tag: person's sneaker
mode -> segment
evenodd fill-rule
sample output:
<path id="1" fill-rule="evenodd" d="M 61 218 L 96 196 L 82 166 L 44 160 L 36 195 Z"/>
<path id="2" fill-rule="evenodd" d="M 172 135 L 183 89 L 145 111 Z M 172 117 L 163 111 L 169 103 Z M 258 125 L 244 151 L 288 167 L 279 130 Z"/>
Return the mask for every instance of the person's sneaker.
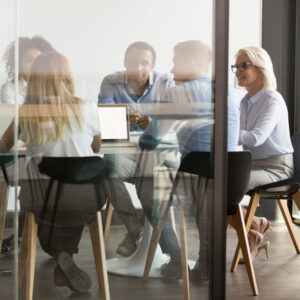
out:
<path id="1" fill-rule="evenodd" d="M 87 273 L 79 268 L 75 263 L 71 255 L 66 252 L 62 251 L 56 258 L 57 265 L 54 271 L 54 284 L 57 286 L 68 286 L 71 290 L 79 292 L 87 292 L 91 287 L 91 279 Z"/>
<path id="2" fill-rule="evenodd" d="M 141 241 L 143 235 L 143 231 L 142 231 L 140 232 L 139 232 L 135 240 L 134 240 L 127 234 L 120 244 L 119 244 L 117 249 L 116 252 L 121 255 L 127 257 L 133 254 Z"/>
<path id="3" fill-rule="evenodd" d="M 207 268 L 201 265 L 199 258 L 195 264 L 194 268 L 190 271 L 190 280 L 194 282 L 199 282 L 208 281 L 209 279 L 208 275 Z"/>
<path id="4" fill-rule="evenodd" d="M 168 263 L 163 264 L 160 269 L 160 272 L 163 276 L 175 279 L 179 279 L 182 278 L 182 270 L 181 261 L 175 261 L 171 259 Z"/>
<path id="5" fill-rule="evenodd" d="M 14 236 L 13 234 L 8 237 L 4 239 L 3 238 L 1 249 L 1 255 L 6 255 L 6 256 L 15 254 L 14 253 Z M 20 246 L 20 239 L 19 237 L 18 245 Z"/>

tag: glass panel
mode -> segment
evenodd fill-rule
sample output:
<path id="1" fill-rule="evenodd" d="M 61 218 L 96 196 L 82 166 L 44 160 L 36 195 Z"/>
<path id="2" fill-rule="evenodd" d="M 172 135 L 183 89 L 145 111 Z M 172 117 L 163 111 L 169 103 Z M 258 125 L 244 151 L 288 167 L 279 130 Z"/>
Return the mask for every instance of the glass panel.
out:
<path id="1" fill-rule="evenodd" d="M 14 47 L 16 32 L 16 3 L 13 1 L 2 1 L 0 4 L 0 18 L 4 25 L 1 29 L 1 40 L 0 51 L 1 55 L 0 72 L 0 84 L 1 88 L 0 97 L 0 164 L 1 168 L 0 173 L 0 245 L 1 253 L 0 264 L 1 297 L 6 298 L 17 299 L 18 295 L 16 264 L 17 252 L 14 254 L 14 248 L 18 241 L 16 234 L 17 230 L 17 214 L 18 207 L 16 207 L 18 186 L 16 172 L 18 167 L 18 163 L 15 159 L 15 150 L 9 153 L 5 153 L 8 147 L 2 138 L 7 128 L 13 120 L 18 107 L 12 104 L 15 102 L 15 86 L 13 83 L 14 78 L 18 78 L 19 69 L 14 63 L 14 56 L 18 53 L 18 49 Z M 13 130 L 13 126 L 10 126 L 12 133 L 9 140 L 10 147 L 14 146 Z"/>
<path id="2" fill-rule="evenodd" d="M 111 298 L 134 299 L 160 299 L 164 296 L 180 300 L 190 287 L 191 299 L 209 299 L 209 285 L 211 278 L 213 180 L 212 171 L 213 151 L 212 147 L 214 115 L 213 56 L 213 2 L 208 0 L 168 0 L 148 2 L 137 0 L 122 1 L 94 0 L 84 3 L 78 0 L 50 1 L 27 0 L 20 2 L 19 46 L 20 70 L 18 97 L 19 104 L 25 103 L 19 110 L 19 138 L 27 143 L 25 148 L 19 150 L 19 166 L 15 164 L 19 178 L 21 211 L 19 221 L 19 235 L 25 232 L 22 241 L 35 256 L 35 238 L 38 233 L 36 264 L 30 264 L 35 272 L 32 297 L 57 299 L 70 296 L 77 291 L 76 298 L 88 299 L 97 297 L 109 288 Z M 6 1 L 0 6 L 5 24 L 18 25 L 13 17 L 16 7 Z M 148 255 L 151 251 L 155 255 L 147 266 L 152 266 L 147 283 L 142 279 Z M 4 31 L 3 46 L 14 40 L 13 31 Z M 0 277 L 11 286 L 18 287 L 16 277 Z M 0 74 L 1 85 L 8 79 L 3 64 Z M 95 213 L 100 209 L 106 224 L 103 238 L 101 216 Z M 13 260 L 2 259 L 9 269 L 13 270 Z M 95 107 L 98 102 L 102 104 L 125 104 L 125 110 L 122 105 Z M 100 271 L 105 261 L 109 274 L 106 282 L 106 271 Z M 172 199 L 170 194 L 178 178 L 178 185 Z M 176 172 L 184 160 L 187 165 L 180 172 Z M 201 155 L 189 156 L 192 151 L 202 151 Z M 26 286 L 20 290 L 20 298 L 25 296 Z M 21 254 L 20 263 L 25 263 L 26 255 Z M 179 279 L 188 274 L 187 284 Z M 150 247 L 151 238 L 159 247 Z M 1 288 L 1 298 L 9 291 Z M 111 208 L 115 207 L 109 228 Z M 5 237 L 12 231 L 9 227 L 5 231 Z M 102 143 L 100 151 L 99 135 L 101 131 Z M 186 265 L 188 259 L 190 273 Z"/>

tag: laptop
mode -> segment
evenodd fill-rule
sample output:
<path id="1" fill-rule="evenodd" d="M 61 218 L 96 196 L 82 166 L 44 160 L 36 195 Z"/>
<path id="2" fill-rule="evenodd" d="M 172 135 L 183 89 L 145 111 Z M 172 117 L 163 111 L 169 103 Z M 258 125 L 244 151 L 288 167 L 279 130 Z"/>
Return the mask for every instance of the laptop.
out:
<path id="1" fill-rule="evenodd" d="M 129 127 L 129 118 L 128 109 L 127 105 L 117 104 L 98 104 L 98 113 L 100 122 L 102 142 L 102 147 L 121 147 L 136 146 L 138 143 L 130 142 Z"/>

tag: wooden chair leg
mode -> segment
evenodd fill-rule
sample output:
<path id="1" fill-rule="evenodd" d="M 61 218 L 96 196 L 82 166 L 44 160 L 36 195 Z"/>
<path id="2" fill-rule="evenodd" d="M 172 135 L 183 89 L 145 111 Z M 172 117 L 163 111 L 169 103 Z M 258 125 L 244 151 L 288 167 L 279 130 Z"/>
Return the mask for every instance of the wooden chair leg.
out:
<path id="1" fill-rule="evenodd" d="M 143 280 L 145 281 L 148 279 L 151 268 L 156 250 L 158 245 L 161 234 L 169 211 L 168 207 L 164 208 L 166 209 L 160 210 L 164 212 L 163 213 L 161 217 L 161 219 L 156 219 L 153 226 L 153 230 L 149 246 L 146 262 L 143 275 Z"/>
<path id="2" fill-rule="evenodd" d="M 248 234 L 254 216 L 258 205 L 259 203 L 260 196 L 259 193 L 254 193 L 251 198 L 247 212 L 245 217 L 245 221 L 246 233 Z M 233 260 L 231 267 L 231 272 L 234 272 L 236 269 L 238 265 L 240 259 L 241 253 L 241 248 L 239 242 L 238 242 Z"/>
<path id="3" fill-rule="evenodd" d="M 181 252 L 182 272 L 183 277 L 184 295 L 184 300 L 188 300 L 190 299 L 189 278 L 188 261 L 187 248 L 186 227 L 184 215 L 184 211 L 181 205 L 178 209 L 179 222 L 180 240 Z"/>
<path id="4" fill-rule="evenodd" d="M 176 224 L 175 217 L 174 208 L 172 205 L 170 208 L 170 216 L 172 227 L 176 235 L 177 236 L 178 236 L 176 228 Z"/>
<path id="5" fill-rule="evenodd" d="M 235 227 L 238 237 L 240 247 L 244 258 L 245 264 L 247 270 L 248 276 L 252 290 L 254 296 L 258 295 L 258 291 L 256 279 L 251 256 L 250 249 L 247 236 L 244 218 L 241 205 L 239 204 L 237 207 L 237 211 L 235 215 L 232 216 L 234 221 Z"/>
<path id="6" fill-rule="evenodd" d="M 92 244 L 94 257 L 96 268 L 98 278 L 98 282 L 102 293 L 105 300 L 109 300 L 110 298 L 108 279 L 106 263 L 106 259 L 104 243 L 103 230 L 102 225 L 101 212 L 96 212 L 96 220 L 92 223 L 89 226 L 90 233 Z"/>
<path id="7" fill-rule="evenodd" d="M 7 210 L 8 194 L 8 186 L 6 182 L 2 181 L 3 182 L 0 182 L 0 221 L 0 250 L 2 247 L 2 243 L 4 232 L 6 217 Z"/>
<path id="8" fill-rule="evenodd" d="M 29 227 L 28 220 L 28 213 L 26 213 L 25 216 L 24 224 L 23 228 L 22 237 L 18 259 L 18 283 L 20 288 L 22 285 L 25 268 L 26 260 L 27 262 L 28 250 L 28 243 L 29 235 L 28 237 L 29 230 L 28 225 Z"/>
<path id="9" fill-rule="evenodd" d="M 277 202 L 279 206 L 281 211 L 287 227 L 292 240 L 297 254 L 300 254 L 300 247 L 294 227 L 292 221 L 287 204 L 287 200 L 277 200 Z"/>
<path id="10" fill-rule="evenodd" d="M 35 223 L 35 218 L 33 213 L 28 213 L 28 245 L 27 265 L 26 286 L 26 300 L 32 300 L 33 296 L 34 276 L 35 271 L 36 251 L 37 236 L 38 226 L 36 222 Z"/>
<path id="11" fill-rule="evenodd" d="M 111 222 L 113 211 L 113 207 L 110 201 L 108 200 L 107 202 L 105 216 L 104 234 L 104 242 L 106 243 L 107 241 L 110 229 Z"/>

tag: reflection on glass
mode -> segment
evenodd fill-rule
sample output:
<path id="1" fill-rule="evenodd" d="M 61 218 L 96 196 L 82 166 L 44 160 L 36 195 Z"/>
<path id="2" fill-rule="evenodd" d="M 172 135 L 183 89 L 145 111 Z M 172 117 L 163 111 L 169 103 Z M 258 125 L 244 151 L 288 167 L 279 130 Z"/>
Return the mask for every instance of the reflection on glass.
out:
<path id="1" fill-rule="evenodd" d="M 33 297 L 42 298 L 46 290 L 47 297 L 54 299 L 80 291 L 89 291 L 84 294 L 76 293 L 76 297 L 86 299 L 98 296 L 98 281 L 108 283 L 112 298 L 139 299 L 144 295 L 154 299 L 168 293 L 178 300 L 183 294 L 182 281 L 172 280 L 186 277 L 185 260 L 181 253 L 184 248 L 182 237 L 185 229 L 191 278 L 195 283 L 191 297 L 209 298 L 208 281 L 210 274 L 212 182 L 188 174 L 180 182 L 170 210 L 166 210 L 176 172 L 181 162 L 192 151 L 212 152 L 211 145 L 214 121 L 212 62 L 211 46 L 212 36 L 212 1 L 171 1 L 155 2 L 145 11 L 145 3 L 134 0 L 125 4 L 117 1 L 93 1 L 87 5 L 75 1 L 71 9 L 66 1 L 41 2 L 30 0 L 29 5 L 21 8 L 21 37 L 19 41 L 19 110 L 20 138 L 26 145 L 20 149 L 20 193 L 21 211 L 28 214 L 20 218 L 20 237 L 29 224 L 36 230 L 34 219 L 38 224 L 37 262 Z M 114 136 L 106 141 L 101 123 L 105 119 L 107 124 L 119 123 L 114 114 L 98 114 L 101 104 L 126 104 L 130 140 Z M 1 117 L 1 152 L 8 152 L 12 146 L 12 127 L 8 126 L 14 116 L 8 105 Z M 2 87 L 1 103 L 14 103 L 13 67 L 6 67 L 7 73 L 0 78 Z M 100 249 L 104 244 L 95 222 L 99 219 L 99 209 L 106 217 L 104 234 L 108 271 L 117 275 L 117 282 L 109 274 L 107 282 L 105 272 L 99 266 L 106 261 Z M 229 100 L 230 146 L 235 140 L 235 104 Z M 53 184 L 46 207 L 47 191 L 52 178 L 63 181 L 66 175 L 72 175 L 68 182 L 63 182 L 60 198 L 56 203 L 57 181 Z M 82 164 L 79 173 L 76 159 L 71 164 L 69 159 L 92 157 L 98 160 Z M 146 284 L 141 281 L 146 263 L 150 276 Z M 62 55 L 57 53 L 47 41 L 39 36 L 25 38 L 37 33 L 45 36 Z M 93 250 L 90 244 L 90 233 L 82 226 L 88 222 L 92 234 Z M 150 277 L 164 277 L 171 280 L 151 280 Z M 49 264 L 45 252 L 54 258 Z M 68 65 L 68 60 L 74 71 L 72 75 Z M 12 43 L 6 53 L 14 50 Z M 230 99 L 235 98 L 230 88 Z M 55 202 L 58 209 L 54 218 Z M 97 247 L 96 236 L 101 240 Z M 149 243 L 152 236 L 152 253 Z M 98 257 L 94 263 L 93 252 Z M 42 279 L 47 277 L 47 287 Z M 101 292 L 108 292 L 102 285 Z M 112 206 L 115 210 L 111 220 Z M 163 223 L 164 212 L 168 212 Z M 152 21 L 154 13 L 157 21 Z"/>

